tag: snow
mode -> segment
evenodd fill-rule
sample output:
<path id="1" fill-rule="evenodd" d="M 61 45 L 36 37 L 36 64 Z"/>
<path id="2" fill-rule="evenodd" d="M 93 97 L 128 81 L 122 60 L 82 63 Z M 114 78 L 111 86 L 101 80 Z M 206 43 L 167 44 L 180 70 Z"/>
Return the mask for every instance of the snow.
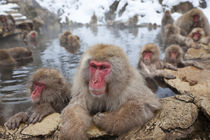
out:
<path id="1" fill-rule="evenodd" d="M 75 22 L 84 24 L 89 23 L 93 14 L 95 14 L 98 18 L 98 24 L 106 24 L 105 17 L 106 13 L 110 11 L 110 7 L 113 3 L 115 1 L 111 0 L 57 0 L 36 0 L 41 6 L 56 14 L 60 17 L 60 22 L 64 24 L 67 20 Z M 137 14 L 139 20 L 137 24 L 151 23 L 155 23 L 159 25 L 161 24 L 161 19 L 163 15 L 163 9 L 170 9 L 181 2 L 185 2 L 188 1 L 192 3 L 194 7 L 198 7 L 201 0 L 163 0 L 161 5 L 158 0 L 114 0 L 119 2 L 118 6 L 115 12 L 115 21 L 119 21 L 126 22 L 132 17 Z M 10 11 L 18 5 L 14 4 L 4 4 L 6 0 L 1 0 L 0 3 L 0 14 L 6 14 L 6 11 Z M 207 4 L 207 8 L 205 9 L 200 8 L 205 14 L 208 18 L 209 20 L 210 18 L 210 1 L 206 0 Z M 179 13 L 173 13 L 172 16 L 175 20 L 182 15 Z M 121 15 L 120 12 L 127 3 L 126 9 Z"/>
<path id="2" fill-rule="evenodd" d="M 4 2 L 0 2 L 0 15 L 7 15 L 7 13 L 5 12 L 14 11 L 14 8 L 18 8 L 19 6 L 17 4 L 13 4 L 9 3 L 8 4 L 4 4 Z"/>

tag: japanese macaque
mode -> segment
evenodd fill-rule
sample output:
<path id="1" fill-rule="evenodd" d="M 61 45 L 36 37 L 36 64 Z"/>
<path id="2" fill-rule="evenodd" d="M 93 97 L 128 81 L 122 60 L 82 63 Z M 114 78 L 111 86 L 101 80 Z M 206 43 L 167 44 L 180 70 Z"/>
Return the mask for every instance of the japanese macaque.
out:
<path id="1" fill-rule="evenodd" d="M 74 77 L 72 89 L 72 98 L 68 106 L 61 113 L 62 123 L 60 137 L 61 140 L 88 140 L 86 133 L 92 122 L 99 128 L 113 134 L 118 135 L 124 133 L 137 126 L 141 127 L 149 120 L 153 117 L 155 111 L 160 109 L 160 103 L 149 88 L 145 85 L 142 77 L 135 68 L 132 68 L 126 55 L 119 47 L 111 45 L 101 44 L 97 44 L 97 45 L 90 47 L 83 55 Z"/>
<path id="2" fill-rule="evenodd" d="M 190 33 L 188 36 L 194 40 L 192 41 L 203 44 L 210 46 L 210 36 L 206 36 L 204 30 L 201 28 L 194 28 Z"/>
<path id="3" fill-rule="evenodd" d="M 9 118 L 10 119 L 6 122 L 6 126 L 10 129 L 14 129 L 18 127 L 19 127 L 20 123 L 23 122 L 35 123 L 40 121 L 46 116 L 52 113 L 56 112 L 60 113 L 62 110 L 68 103 L 70 99 L 70 90 L 69 85 L 68 83 L 60 72 L 54 69 L 42 68 L 36 71 L 32 76 L 32 78 L 29 84 L 30 93 L 31 93 L 32 104 L 32 108 L 31 108 L 26 112 L 20 112 Z"/>
<path id="4" fill-rule="evenodd" d="M 164 46 L 165 48 L 171 45 L 172 44 L 177 44 L 181 46 L 184 51 L 185 52 L 186 52 L 188 48 L 199 48 L 199 47 L 190 37 L 186 37 L 180 34 L 180 28 L 173 24 L 167 24 L 165 28 L 165 32 L 163 36 L 163 40 Z"/>
<path id="5" fill-rule="evenodd" d="M 65 32 L 61 35 L 61 36 L 59 40 L 60 40 L 60 45 L 64 47 L 68 52 L 72 53 L 76 53 L 77 51 L 80 47 L 80 38 L 78 36 L 70 34 L 72 33 L 68 31 L 67 31 Z"/>
<path id="6" fill-rule="evenodd" d="M 137 67 L 139 71 L 144 77 L 147 83 L 147 86 L 151 88 L 153 91 L 157 90 L 152 87 L 157 87 L 152 85 L 158 84 L 156 85 L 161 85 L 163 80 L 162 80 L 163 78 L 170 79 L 175 79 L 176 77 L 176 76 L 168 74 L 168 73 L 164 71 L 164 67 L 165 68 L 173 70 L 178 70 L 174 66 L 168 63 L 163 63 L 160 58 L 160 52 L 159 47 L 154 44 L 149 43 L 149 44 L 144 45 L 141 49 L 140 54 L 138 65 Z"/>
<path id="7" fill-rule="evenodd" d="M 37 31 L 37 32 L 41 33 L 42 29 L 40 28 L 44 25 L 44 21 L 39 17 L 35 17 L 33 20 L 33 30 Z"/>
<path id="8" fill-rule="evenodd" d="M 11 48 L 7 49 L 7 50 L 12 57 L 14 58 L 17 63 L 25 63 L 33 61 L 32 52 L 30 49 L 22 47 L 14 47 L 16 48 Z"/>
<path id="9" fill-rule="evenodd" d="M 139 19 L 138 20 L 138 15 L 134 15 L 133 17 L 129 18 L 127 25 L 127 26 L 134 27 L 132 26 L 137 26 Z"/>
<path id="10" fill-rule="evenodd" d="M 164 13 L 164 17 L 163 15 L 161 22 L 161 27 L 162 33 L 164 33 L 164 29 L 167 24 L 173 24 L 174 20 L 171 15 L 170 11 L 168 10 L 167 9 Z"/>
<path id="11" fill-rule="evenodd" d="M 200 66 L 198 66 L 200 65 L 196 63 L 196 62 L 188 60 L 183 60 L 184 57 L 183 52 L 180 46 L 175 44 L 174 44 L 170 45 L 170 46 L 166 48 L 165 53 L 165 55 L 164 62 L 169 63 L 179 68 L 182 67 L 189 66 L 193 66 L 199 69 L 204 69 Z"/>
<path id="12" fill-rule="evenodd" d="M 14 31 L 16 27 L 15 21 L 13 17 L 10 15 L 6 16 L 7 20 L 6 19 L 7 23 L 7 30 L 10 32 L 14 32 Z"/>
<path id="13" fill-rule="evenodd" d="M 0 23 L 1 29 L 1 33 L 3 33 L 7 32 L 7 19 L 5 15 L 0 15 Z"/>
<path id="14" fill-rule="evenodd" d="M 210 28 L 209 23 L 207 18 L 202 11 L 196 8 L 193 8 L 193 9 L 184 14 L 175 21 L 175 25 L 176 25 L 183 31 L 182 34 L 183 35 L 187 36 L 192 30 L 194 28 L 198 27 L 203 28 L 204 32 L 205 30 L 206 35 L 210 35 Z"/>
<path id="15" fill-rule="evenodd" d="M 98 20 L 97 19 L 97 15 L 96 17 L 95 12 L 91 18 L 90 23 L 91 24 L 96 25 Z"/>
<path id="16" fill-rule="evenodd" d="M 35 48 L 37 45 L 38 33 L 35 31 L 33 30 L 28 33 L 27 31 L 25 32 L 24 33 L 23 39 L 25 43 L 25 44 L 29 45 L 33 45 Z"/>
<path id="17" fill-rule="evenodd" d="M 7 50 L 1 49 L 0 50 L 0 66 L 1 68 L 6 67 L 14 67 L 16 63 L 13 57 L 9 54 Z"/>

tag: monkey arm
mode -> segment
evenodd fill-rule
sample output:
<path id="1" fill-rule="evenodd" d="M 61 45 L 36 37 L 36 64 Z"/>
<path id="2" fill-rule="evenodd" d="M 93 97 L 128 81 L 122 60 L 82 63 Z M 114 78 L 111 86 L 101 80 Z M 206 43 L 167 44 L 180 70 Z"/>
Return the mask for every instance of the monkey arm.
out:
<path id="1" fill-rule="evenodd" d="M 61 128 L 61 139 L 64 140 L 70 140 L 68 139 L 77 140 L 75 139 L 82 140 L 88 140 L 88 138 L 86 134 L 87 129 L 89 128 L 91 123 L 92 119 L 87 110 L 79 104 L 71 104 L 71 103 L 63 110 L 61 115 L 62 123 L 63 124 Z"/>
<path id="2" fill-rule="evenodd" d="M 99 113 L 93 116 L 93 121 L 95 124 L 95 125 L 104 130 L 110 133 L 119 135 L 127 131 L 136 126 L 142 127 L 145 123 L 153 117 L 155 111 L 159 109 L 160 109 L 160 104 L 157 99 L 154 98 L 156 97 L 146 97 L 144 98 L 138 99 L 138 98 L 134 100 L 130 100 L 128 101 L 119 108 L 119 110 L 113 112 Z M 149 99 L 150 101 L 150 102 L 148 101 Z"/>
<path id="3" fill-rule="evenodd" d="M 202 70 L 204 68 L 202 67 L 197 63 L 192 61 L 187 60 L 189 61 L 181 61 L 181 64 L 185 66 L 193 66 L 197 68 Z"/>
<path id="4" fill-rule="evenodd" d="M 54 112 L 55 112 L 55 111 L 51 105 L 50 103 L 42 103 L 40 104 L 36 104 L 34 105 L 30 116 L 28 121 L 30 122 L 28 123 L 35 123 L 40 121 L 46 116 Z"/>
<path id="5" fill-rule="evenodd" d="M 167 71 L 161 70 L 156 70 L 156 72 L 155 70 L 153 74 L 155 78 L 156 77 L 162 77 L 168 79 L 174 79 L 177 77 L 173 75 L 166 72 Z"/>
<path id="6" fill-rule="evenodd" d="M 176 71 L 177 71 L 177 68 L 174 66 L 168 63 L 163 63 L 163 68 L 170 69 Z"/>

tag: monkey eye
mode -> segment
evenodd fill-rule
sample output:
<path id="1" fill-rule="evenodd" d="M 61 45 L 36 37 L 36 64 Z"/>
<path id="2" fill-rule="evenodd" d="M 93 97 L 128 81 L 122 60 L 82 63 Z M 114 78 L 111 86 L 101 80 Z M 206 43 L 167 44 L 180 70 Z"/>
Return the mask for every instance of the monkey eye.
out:
<path id="1" fill-rule="evenodd" d="M 91 67 L 96 69 L 98 67 L 94 64 L 90 64 Z"/>
<path id="2" fill-rule="evenodd" d="M 107 66 L 106 65 L 102 65 L 98 68 L 102 70 L 107 68 Z"/>

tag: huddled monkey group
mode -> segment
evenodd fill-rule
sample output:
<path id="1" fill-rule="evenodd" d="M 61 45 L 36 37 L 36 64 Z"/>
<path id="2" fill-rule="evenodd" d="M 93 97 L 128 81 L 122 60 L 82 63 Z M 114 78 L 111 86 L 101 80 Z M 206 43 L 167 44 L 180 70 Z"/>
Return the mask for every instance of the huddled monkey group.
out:
<path id="1" fill-rule="evenodd" d="M 158 98 L 154 94 L 157 89 L 158 85 L 166 79 L 175 79 L 176 76 L 166 72 L 164 69 L 168 69 L 176 71 L 180 68 L 187 66 L 192 66 L 199 69 L 203 69 L 198 63 L 192 60 L 185 60 L 184 55 L 189 48 L 193 48 L 197 49 L 201 47 L 201 44 L 210 45 L 210 27 L 207 19 L 201 10 L 194 8 L 181 16 L 175 22 L 169 10 L 165 10 L 162 20 L 161 35 L 165 52 L 165 57 L 161 61 L 160 52 L 160 47 L 155 44 L 150 43 L 143 45 L 139 51 L 139 59 L 136 68 L 132 67 L 125 52 L 120 47 L 109 44 L 97 44 L 90 47 L 85 51 L 81 58 L 71 84 L 65 78 L 58 70 L 50 68 L 40 68 L 31 76 L 28 84 L 28 88 L 30 92 L 32 102 L 32 106 L 27 111 L 18 113 L 11 116 L 5 124 L 10 130 L 19 127 L 20 123 L 35 123 L 40 121 L 46 116 L 55 112 L 61 113 L 61 123 L 59 139 L 64 140 L 88 140 L 87 131 L 89 127 L 93 124 L 108 133 L 116 135 L 120 135 L 127 132 L 136 126 L 141 127 L 155 115 L 156 111 L 161 110 L 161 105 Z M 33 59 L 31 50 L 23 47 L 18 47 L 9 49 L 0 49 L 0 66 L 5 67 L 12 67 L 23 61 L 29 60 Z M 80 48 L 80 37 L 74 35 L 69 31 L 65 31 L 59 38 L 60 46 L 64 47 L 69 53 L 75 54 Z M 24 33 L 24 40 L 26 44 L 37 40 L 38 33 L 34 31 Z"/>

